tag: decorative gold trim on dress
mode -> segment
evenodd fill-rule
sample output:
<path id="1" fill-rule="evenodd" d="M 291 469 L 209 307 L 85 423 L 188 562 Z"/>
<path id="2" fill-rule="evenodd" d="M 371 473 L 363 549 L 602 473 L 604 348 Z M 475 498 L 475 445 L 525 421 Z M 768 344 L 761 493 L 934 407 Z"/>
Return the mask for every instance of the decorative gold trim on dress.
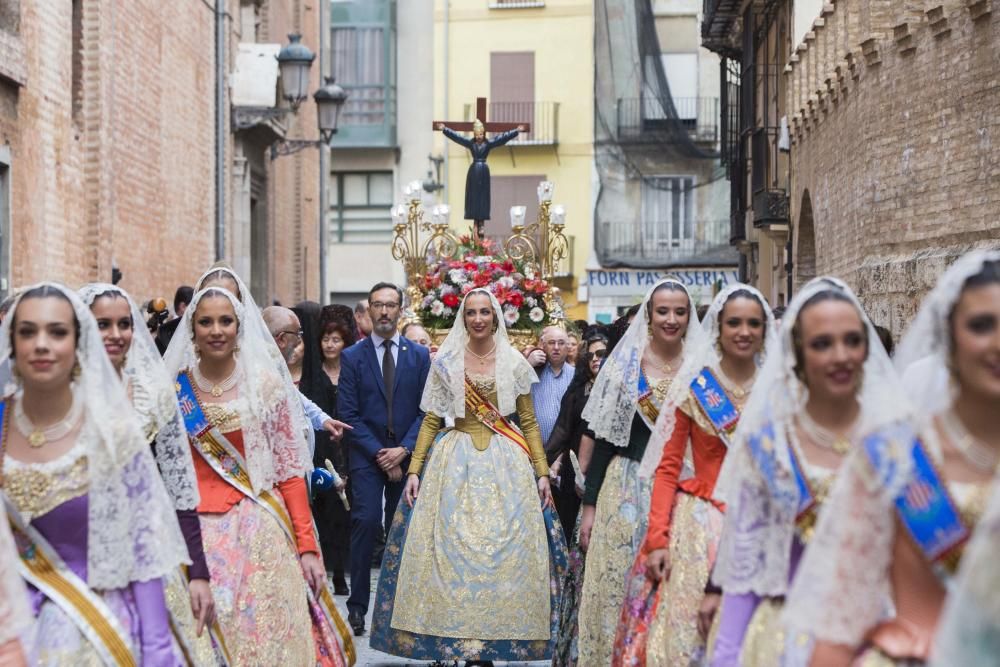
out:
<path id="1" fill-rule="evenodd" d="M 223 433 L 229 433 L 241 429 L 241 421 L 239 413 L 224 404 L 206 403 L 202 403 L 202 409 L 207 419 Z"/>
<path id="2" fill-rule="evenodd" d="M 12 466 L 8 463 L 4 472 L 4 487 L 9 498 L 27 520 L 46 514 L 65 502 L 86 494 L 88 490 L 87 459 L 82 455 L 67 467 L 60 466 L 49 471 L 21 465 Z"/>

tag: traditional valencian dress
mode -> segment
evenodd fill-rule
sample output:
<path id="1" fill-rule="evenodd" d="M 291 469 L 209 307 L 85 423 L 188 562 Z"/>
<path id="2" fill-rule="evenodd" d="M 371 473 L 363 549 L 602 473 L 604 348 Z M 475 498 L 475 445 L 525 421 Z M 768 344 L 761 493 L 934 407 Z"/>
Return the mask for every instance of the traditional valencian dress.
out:
<path id="1" fill-rule="evenodd" d="M 948 361 L 951 357 L 950 317 L 968 279 L 982 271 L 986 263 L 1000 261 L 1000 253 L 979 251 L 963 256 L 948 269 L 926 299 L 900 345 L 895 361 L 904 374 L 903 386 L 916 391 L 888 391 L 872 397 L 873 409 L 882 410 L 896 402 L 911 403 L 912 416 L 864 435 L 862 445 L 844 461 L 812 540 L 792 584 L 782 616 L 788 640 L 785 662 L 792 665 L 807 664 L 816 643 L 837 644 L 854 648 L 856 665 L 922 665 L 931 657 L 935 633 L 968 539 L 976 534 L 991 492 L 995 464 L 976 455 L 972 438 L 952 409 L 957 395 L 948 388 Z M 944 463 L 958 459 L 981 472 L 980 481 L 951 479 Z"/>
<path id="2" fill-rule="evenodd" d="M 645 537 L 650 488 L 649 479 L 640 477 L 639 471 L 650 437 L 673 383 L 678 382 L 679 375 L 654 384 L 648 380 L 641 367 L 641 360 L 650 339 L 647 307 L 654 292 L 665 282 L 686 293 L 686 289 L 675 280 L 666 280 L 651 289 L 626 333 L 612 351 L 596 379 L 583 414 L 597 437 L 594 451 L 587 473 L 583 505 L 595 506 L 595 516 L 586 557 L 587 562 L 578 618 L 579 665 L 610 665 L 615 633 L 625 591 L 626 576 Z M 692 306 L 684 344 L 688 351 L 700 345 L 701 329 Z"/>
<path id="3" fill-rule="evenodd" d="M 92 308 L 95 301 L 102 297 L 125 299 L 134 324 L 133 337 L 122 372 L 128 396 L 139 420 L 143 433 L 155 456 L 158 468 L 174 507 L 188 549 L 191 565 L 168 574 L 165 578 L 165 592 L 172 628 L 189 664 L 194 666 L 228 664 L 229 660 L 217 622 L 198 637 L 196 620 L 191 609 L 188 582 L 194 579 L 209 580 L 210 576 L 204 553 L 199 519 L 196 509 L 200 501 L 196 476 L 190 448 L 173 385 L 150 332 L 142 324 L 142 314 L 128 293 L 112 284 L 91 283 L 80 289 L 80 295 L 85 304 Z"/>
<path id="4" fill-rule="evenodd" d="M 645 541 L 631 568 L 615 640 L 613 665 L 697 665 L 705 661 L 706 645 L 697 629 L 697 615 L 715 559 L 723 522 L 723 505 L 714 496 L 715 484 L 749 391 L 727 380 L 719 368 L 719 322 L 724 305 L 734 292 L 749 292 L 760 302 L 766 318 L 764 347 L 772 340 L 774 323 L 762 294 L 745 285 L 735 283 L 718 294 L 705 317 L 703 345 L 684 360 L 686 367 L 698 369 L 690 381 L 674 388 L 672 403 L 677 406 L 672 414 L 662 414 L 656 435 L 666 438 L 655 472 Z M 664 582 L 652 583 L 645 574 L 648 554 L 655 549 L 669 549 L 670 577 Z M 650 466 L 654 458 L 650 452 L 643 464 Z M 685 378 L 691 374 L 682 368 Z"/>
<path id="5" fill-rule="evenodd" d="M 726 458 L 716 488 L 716 496 L 726 503 L 726 521 L 712 578 L 724 591 L 711 658 L 712 667 L 767 667 L 782 664 L 784 644 L 779 618 L 785 596 L 837 473 L 837 468 L 815 465 L 805 456 L 797 433 L 813 433 L 804 426 L 809 414 L 805 413 L 806 388 L 794 372 L 795 348 L 791 332 L 804 303 L 827 292 L 851 300 L 868 331 L 869 341 L 878 338 L 860 303 L 846 285 L 825 277 L 812 281 L 796 294 L 786 313 L 777 343 L 755 382 L 754 394 L 743 413 L 733 447 Z M 863 371 L 864 382 L 857 394 L 862 413 L 844 441 L 825 444 L 841 455 L 860 446 L 864 429 L 898 420 L 902 412 L 865 410 L 865 404 L 874 392 L 890 391 L 892 376 L 891 362 L 880 345 L 870 348 Z"/>
<path id="6" fill-rule="evenodd" d="M 422 475 L 419 496 L 412 510 L 401 502 L 388 539 L 374 613 L 370 645 L 379 650 L 411 658 L 522 661 L 547 659 L 551 654 L 559 601 L 559 587 L 567 565 L 563 531 L 552 508 L 541 509 L 536 480 L 549 474 L 529 391 L 538 375 L 510 345 L 501 319 L 496 334 L 496 368 L 493 376 L 479 376 L 463 368 L 468 335 L 463 327 L 464 300 L 451 333 L 436 356 L 421 404 L 426 413 L 408 473 Z M 490 294 L 495 314 L 502 310 Z"/>
<path id="7" fill-rule="evenodd" d="M 20 391 L 0 402 L 0 465 L 3 499 L 20 558 L 20 572 L 27 583 L 35 622 L 24 643 L 28 654 L 35 665 L 133 665 L 176 666 L 186 662 L 170 621 L 164 595 L 164 578 L 189 560 L 172 505 L 121 384 L 106 355 L 95 320 L 75 293 L 51 283 L 38 286 L 65 297 L 73 306 L 79 326 L 76 357 L 81 371 L 74 382 L 74 403 L 66 420 L 80 424 L 75 444 L 63 454 L 45 463 L 26 463 L 7 455 L 6 443 L 11 429 L 19 429 Z M 11 316 L 0 329 L 0 347 L 4 358 L 10 355 Z"/>
<path id="8" fill-rule="evenodd" d="M 273 370 L 270 356 L 243 324 L 248 314 L 234 296 L 218 287 L 197 293 L 179 327 L 185 335 L 175 335 L 166 356 L 168 368 L 184 368 L 177 376 L 176 389 L 194 457 L 201 498 L 198 510 L 219 623 L 233 665 L 341 666 L 353 661 L 353 647 L 326 586 L 314 597 L 301 570 L 299 555 L 319 552 L 303 477 L 308 467 L 306 449 L 292 418 L 292 403 L 281 379 Z M 191 345 L 192 315 L 206 293 L 229 297 L 240 323 L 238 368 L 235 375 L 238 398 L 220 402 L 215 392 L 202 387 L 191 349 L 174 348 Z"/>
<path id="9" fill-rule="evenodd" d="M 17 568 L 19 557 L 11 532 L 5 508 L 0 508 L 0 657 L 4 656 L 4 651 L 11 651 L 10 647 L 5 645 L 11 642 L 17 642 L 21 651 L 25 648 L 24 644 L 33 622 L 33 618 L 28 603 L 28 594 Z"/>

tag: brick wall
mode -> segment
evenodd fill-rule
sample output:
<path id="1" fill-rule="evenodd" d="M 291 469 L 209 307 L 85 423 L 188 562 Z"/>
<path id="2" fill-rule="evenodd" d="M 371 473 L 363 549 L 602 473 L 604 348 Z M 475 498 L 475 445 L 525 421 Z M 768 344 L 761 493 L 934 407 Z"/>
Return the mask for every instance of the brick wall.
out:
<path id="1" fill-rule="evenodd" d="M 858 291 L 876 322 L 887 325 L 898 335 L 944 267 L 964 251 L 977 246 L 1000 246 L 1000 119 L 1000 3 L 996 0 L 896 3 L 879 0 L 841 0 L 827 6 L 786 69 L 789 87 L 787 106 L 792 128 L 792 214 L 797 278 L 806 279 L 811 272 L 843 275 Z"/>
<path id="2" fill-rule="evenodd" d="M 177 284 L 192 283 L 214 260 L 214 29 L 212 8 L 199 0 L 83 0 L 80 24 L 83 48 L 77 57 L 79 92 L 76 108 L 73 102 L 73 17 L 67 0 L 20 0 L 19 35 L 0 34 L 0 54 L 23 54 L 23 59 L 0 68 L 0 143 L 11 146 L 12 284 L 20 285 L 43 279 L 57 279 L 75 285 L 91 280 L 109 280 L 113 259 L 125 274 L 122 285 L 140 300 L 156 294 L 170 298 Z M 318 158 L 314 148 L 297 158 L 282 158 L 271 165 L 269 177 L 273 254 L 271 278 L 275 296 L 287 302 L 318 294 L 317 248 Z M 285 33 L 301 29 L 310 48 L 318 52 L 319 9 L 296 0 L 266 2 L 268 41 L 285 43 Z M 311 99 L 290 125 L 289 136 L 311 138 L 317 134 Z M 232 30 L 228 53 L 231 60 L 239 37 Z M 238 17 L 239 0 L 229 0 L 229 14 Z M 313 77 L 319 81 L 317 61 Z"/>

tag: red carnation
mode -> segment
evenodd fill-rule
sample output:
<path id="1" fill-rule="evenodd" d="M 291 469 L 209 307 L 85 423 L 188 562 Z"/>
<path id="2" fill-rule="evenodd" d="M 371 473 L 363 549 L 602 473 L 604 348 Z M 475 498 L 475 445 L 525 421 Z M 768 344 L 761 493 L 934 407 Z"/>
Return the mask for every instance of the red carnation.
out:
<path id="1" fill-rule="evenodd" d="M 459 306 L 460 300 L 456 294 L 450 293 L 442 297 L 442 302 L 445 306 L 451 308 L 455 308 Z"/>
<path id="2" fill-rule="evenodd" d="M 519 309 L 523 306 L 524 302 L 524 297 L 522 293 L 517 291 L 511 291 L 508 298 L 508 303 L 509 303 Z"/>
<path id="3" fill-rule="evenodd" d="M 489 274 L 481 272 L 476 274 L 474 280 L 474 284 L 478 287 L 485 287 L 490 284 L 491 278 Z"/>

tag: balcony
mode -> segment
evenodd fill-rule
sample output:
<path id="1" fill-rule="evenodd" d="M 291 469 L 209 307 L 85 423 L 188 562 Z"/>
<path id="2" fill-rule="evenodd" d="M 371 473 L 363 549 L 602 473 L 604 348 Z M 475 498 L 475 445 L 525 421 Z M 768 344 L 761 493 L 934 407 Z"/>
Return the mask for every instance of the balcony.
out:
<path id="1" fill-rule="evenodd" d="M 677 229 L 671 221 L 600 221 L 597 251 L 601 265 L 607 267 L 625 266 L 670 268 L 676 266 L 706 266 L 735 263 L 737 256 L 736 252 L 730 245 L 730 221 L 726 219 L 694 222 L 690 236 L 672 235 Z"/>
<path id="2" fill-rule="evenodd" d="M 558 124 L 559 102 L 548 102 L 530 101 L 528 102 L 500 102 L 488 103 L 487 120 L 493 122 L 522 123 L 527 122 L 531 124 L 531 132 L 521 134 L 507 146 L 553 146 L 558 144 Z M 464 121 L 474 121 L 474 105 L 466 104 L 464 108 Z"/>
<path id="3" fill-rule="evenodd" d="M 648 98 L 620 98 L 617 102 L 617 128 L 619 141 L 625 143 L 661 143 L 669 140 L 673 122 L 679 123 L 687 132 L 692 141 L 708 144 L 716 144 L 719 139 L 719 111 L 718 98 L 699 97 L 695 98 L 678 98 L 671 100 L 662 100 Z M 677 121 L 671 120 L 665 111 L 672 105 L 676 112 Z"/>
<path id="4" fill-rule="evenodd" d="M 541 8 L 546 6 L 544 0 L 489 0 L 488 5 L 489 9 L 511 9 L 534 8 Z"/>
<path id="5" fill-rule="evenodd" d="M 723 56 L 729 57 L 738 56 L 739 52 L 738 44 L 733 44 L 731 32 L 740 15 L 741 0 L 703 0 L 702 46 Z"/>
<path id="6" fill-rule="evenodd" d="M 331 143 L 332 148 L 363 147 L 391 147 L 396 145 L 396 90 L 394 86 L 372 85 L 347 85 L 342 86 L 349 95 L 341 112 L 338 132 Z"/>

